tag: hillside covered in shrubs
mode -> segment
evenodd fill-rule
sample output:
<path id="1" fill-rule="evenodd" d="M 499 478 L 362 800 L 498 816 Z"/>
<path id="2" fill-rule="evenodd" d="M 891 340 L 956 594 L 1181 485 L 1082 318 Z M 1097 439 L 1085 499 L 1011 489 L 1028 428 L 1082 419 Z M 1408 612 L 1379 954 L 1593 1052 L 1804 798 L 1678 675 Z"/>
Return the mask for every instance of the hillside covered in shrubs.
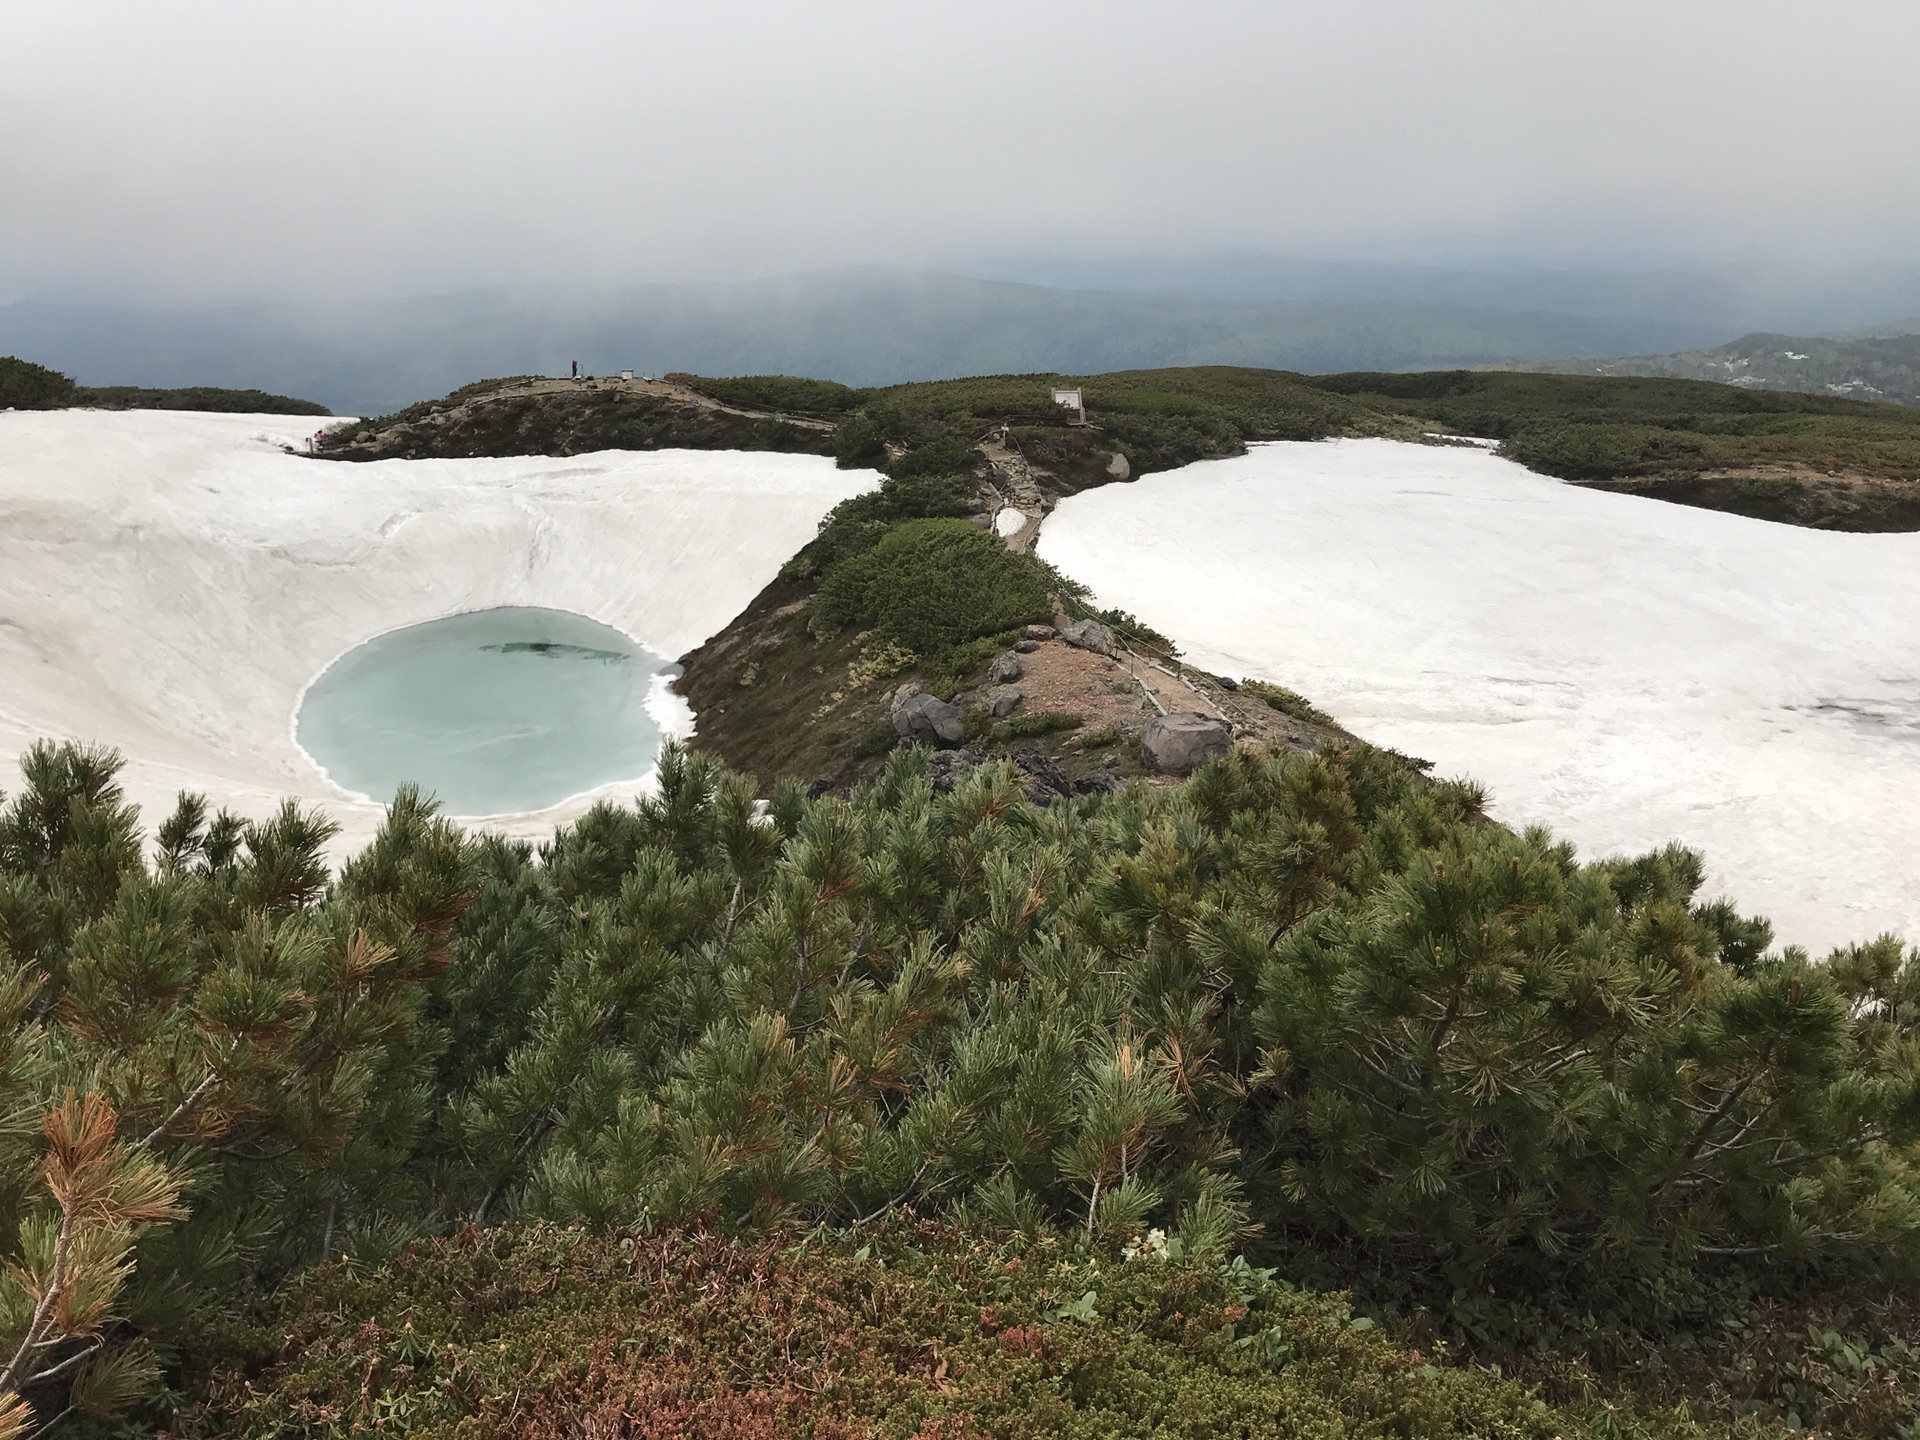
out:
<path id="1" fill-rule="evenodd" d="M 1392 408 L 1463 434 L 1499 441 L 1501 454 L 1542 473 L 1588 485 L 1791 524 L 1848 531 L 1908 531 L 1920 529 L 1920 410 L 1907 406 L 1672 378 L 1455 371 L 1316 377 L 1314 383 L 1368 405 Z"/>
<path id="2" fill-rule="evenodd" d="M 1813 959 L 1771 948 L 1766 925 L 1701 896 L 1698 858 L 1678 849 L 1600 864 L 1486 821 L 1471 785 L 1432 783 L 1377 750 L 1227 756 L 1180 786 L 1030 803 L 1007 766 L 984 766 L 935 795 L 922 751 L 898 751 L 872 785 L 814 801 L 784 782 L 760 815 L 753 784 L 702 757 L 669 750 L 657 798 L 599 808 L 540 848 L 460 833 L 404 791 L 376 842 L 329 880 L 323 820 L 291 809 L 246 825 L 188 798 L 146 838 L 103 752 L 43 746 L 0 816 L 0 1085 L 6 1093 L 4 1380 L 41 1417 L 123 1413 L 201 1433 L 573 1433 L 586 1415 L 753 1417 L 764 1434 L 1066 1434 L 1756 1433 L 1790 1423 L 1890 1435 L 1920 1415 L 1906 1294 L 1920 1247 L 1911 1165 L 1920 1133 L 1919 958 L 1887 939 Z M 1099 1418 L 1157 1407 L 1166 1427 L 1128 1431 Z M 1502 1365 L 1559 1412 L 1461 1363 Z"/>
<path id="3" fill-rule="evenodd" d="M 1679 849 L 1600 861 L 1488 821 L 1478 789 L 1354 740 L 1284 686 L 1245 684 L 1237 702 L 1284 718 L 1284 744 L 1236 749 L 1182 782 L 1077 784 L 1123 731 L 1040 704 L 982 721 L 980 679 L 1034 624 L 1087 614 L 1085 594 L 994 528 L 994 513 L 1281 437 L 1482 434 L 1547 468 L 1672 451 L 1696 467 L 1821 454 L 1903 485 L 1909 437 L 1876 408 L 1739 392 L 1738 404 L 1557 376 L 1304 377 L 1206 369 L 1087 379 L 1088 425 L 1069 424 L 1037 376 L 862 391 L 785 378 L 671 379 L 659 395 L 484 386 L 393 425 L 344 426 L 334 440 L 361 450 L 570 443 L 634 422 L 633 444 L 746 443 L 762 433 L 883 471 L 880 486 L 839 506 L 742 618 L 687 662 L 707 754 L 668 748 L 654 798 L 595 809 L 539 846 L 462 832 L 404 789 L 373 844 L 332 871 L 327 820 L 292 807 L 245 822 L 188 795 L 155 826 L 125 803 L 111 751 L 38 745 L 0 821 L 0 1440 L 23 1435 L 545 1434 L 1658 1436 L 1919 1433 L 1920 955 L 1887 936 L 1811 958 L 1703 891 L 1701 858 Z M 972 761 L 900 747 L 884 703 L 906 680 L 967 704 Z M 1100 617 L 1143 655 L 1174 657 L 1130 615 Z"/>
<path id="4" fill-rule="evenodd" d="M 13 357 L 0 356 L 0 409 L 34 409 L 88 408 L 112 410 L 157 410 L 328 416 L 331 412 L 317 403 L 253 389 L 227 389 L 215 387 L 153 388 L 129 386 L 83 386 L 55 370 Z"/>

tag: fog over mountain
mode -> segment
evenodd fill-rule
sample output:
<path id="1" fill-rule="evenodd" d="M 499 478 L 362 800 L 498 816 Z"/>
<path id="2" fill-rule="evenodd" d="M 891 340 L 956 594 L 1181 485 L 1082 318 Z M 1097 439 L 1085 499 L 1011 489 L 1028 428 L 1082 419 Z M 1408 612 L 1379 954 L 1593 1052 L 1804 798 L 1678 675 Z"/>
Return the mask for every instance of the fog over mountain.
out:
<path id="1" fill-rule="evenodd" d="M 1335 6 L 975 3 L 525 7 L 500 3 L 118 6 L 99 0 L 16 0 L 0 57 L 0 350 L 18 350 L 96 382 L 261 384 L 360 409 L 399 403 L 480 373 L 590 366 L 793 369 L 869 382 L 993 370 L 1222 361 L 1328 369 L 1668 351 L 1719 344 L 1743 332 L 1822 333 L 1920 313 L 1910 238 L 1920 218 L 1920 92 L 1906 72 L 1920 45 L 1920 11 L 1894 0 L 1863 0 L 1838 16 L 1769 0 L 1700 4 L 1363 1 Z"/>
<path id="2" fill-rule="evenodd" d="M 380 413 L 486 375 L 564 372 L 575 359 L 589 372 L 795 373 L 869 384 L 1024 371 L 1092 372 L 1160 365 L 1233 363 L 1312 371 L 1451 367 L 1530 356 L 1606 356 L 1701 347 L 1749 327 L 1752 307 L 1695 276 L 1508 272 L 1410 274 L 1399 267 L 1344 267 L 1337 286 L 1315 286 L 1310 265 L 1303 280 L 1256 301 L 1195 294 L 1050 287 L 895 267 L 850 267 L 760 281 L 617 287 L 517 286 L 349 303 L 139 306 L 30 301 L 0 308 L 0 352 L 29 355 L 92 383 L 251 385 L 318 400 L 341 413 Z M 1842 300 L 1808 307 L 1836 326 L 1856 314 Z"/>

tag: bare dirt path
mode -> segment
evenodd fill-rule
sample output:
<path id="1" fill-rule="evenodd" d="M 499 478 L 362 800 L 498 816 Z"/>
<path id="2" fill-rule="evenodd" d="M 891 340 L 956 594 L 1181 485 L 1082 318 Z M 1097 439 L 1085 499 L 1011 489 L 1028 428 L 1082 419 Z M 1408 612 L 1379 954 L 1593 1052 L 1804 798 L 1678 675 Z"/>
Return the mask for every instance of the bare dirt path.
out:
<path id="1" fill-rule="evenodd" d="M 1054 641 L 1047 642 L 1030 659 L 1030 709 L 1069 709 L 1087 715 L 1091 724 L 1106 719 L 1130 719 L 1135 728 L 1143 717 L 1177 711 L 1196 712 L 1228 721 L 1237 737 L 1276 747 L 1311 748 L 1330 738 L 1331 733 L 1281 713 L 1169 655 L 1164 656 L 1125 644 L 1108 660 Z M 997 496 L 1002 514 L 1012 509 L 1022 516 L 1018 529 L 1000 532 L 1010 550 L 1033 552 L 1044 522 L 1059 501 L 1049 473 L 1030 464 L 1004 427 L 975 446 L 987 463 L 985 486 Z M 1064 628 L 1071 618 L 1063 612 L 1055 614 L 1056 628 Z"/>
<path id="2" fill-rule="evenodd" d="M 988 483 L 1000 497 L 1003 514 L 1010 510 L 1022 517 L 1018 528 L 1009 532 L 1001 528 L 1000 518 L 996 515 L 996 531 L 1002 534 L 1010 550 L 1026 552 L 1032 551 L 1045 517 L 1056 503 L 1054 495 L 1036 480 L 1034 471 L 1004 427 L 975 446 L 988 462 Z"/>

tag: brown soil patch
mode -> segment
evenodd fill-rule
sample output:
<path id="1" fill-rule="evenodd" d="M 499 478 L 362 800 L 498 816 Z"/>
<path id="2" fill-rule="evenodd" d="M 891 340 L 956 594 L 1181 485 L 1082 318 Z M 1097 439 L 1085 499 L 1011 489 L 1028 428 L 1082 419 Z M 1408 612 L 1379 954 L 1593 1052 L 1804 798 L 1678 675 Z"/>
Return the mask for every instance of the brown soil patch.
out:
<path id="1" fill-rule="evenodd" d="M 1025 672 L 1018 684 L 1025 698 L 1016 714 L 1061 710 L 1082 716 L 1088 729 L 1116 722 L 1134 730 L 1156 711 L 1126 667 L 1117 661 L 1055 641 L 1043 643 L 1039 650 L 1019 656 Z"/>

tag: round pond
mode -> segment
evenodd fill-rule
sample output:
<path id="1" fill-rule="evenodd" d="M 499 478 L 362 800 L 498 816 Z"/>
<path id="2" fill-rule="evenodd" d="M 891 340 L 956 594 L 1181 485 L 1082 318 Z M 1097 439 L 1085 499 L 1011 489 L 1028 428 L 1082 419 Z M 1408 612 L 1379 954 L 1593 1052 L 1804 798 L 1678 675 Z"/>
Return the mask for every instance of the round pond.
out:
<path id="1" fill-rule="evenodd" d="M 343 788 L 383 801 L 409 780 L 438 797 L 449 814 L 504 814 L 541 809 L 599 785 L 642 777 L 657 757 L 661 733 L 645 702 L 656 680 L 671 664 L 612 628 L 571 612 L 514 606 L 466 613 L 381 634 L 341 656 L 312 682 L 300 703 L 295 728 L 298 744 Z"/>

